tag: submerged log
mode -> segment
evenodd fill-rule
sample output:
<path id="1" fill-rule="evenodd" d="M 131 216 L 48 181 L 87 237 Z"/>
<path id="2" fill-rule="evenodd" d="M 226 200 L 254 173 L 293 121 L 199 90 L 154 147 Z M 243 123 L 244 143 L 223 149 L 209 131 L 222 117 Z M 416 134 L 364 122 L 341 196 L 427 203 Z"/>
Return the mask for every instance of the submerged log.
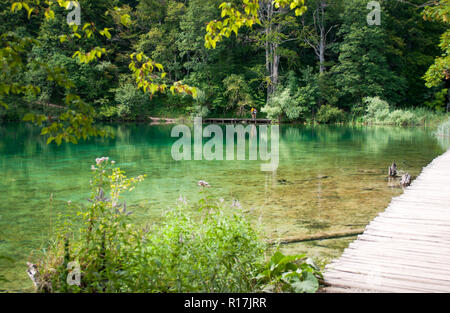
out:
<path id="1" fill-rule="evenodd" d="M 342 231 L 327 233 L 318 233 L 311 235 L 294 236 L 277 240 L 271 240 L 267 243 L 272 244 L 286 244 L 303 242 L 319 240 L 332 239 L 352 236 L 359 235 L 363 233 L 365 229 L 351 229 L 353 230 Z"/>
<path id="2" fill-rule="evenodd" d="M 26 269 L 27 274 L 32 281 L 36 290 L 39 292 L 52 292 L 52 287 L 51 282 L 47 282 L 42 279 L 39 271 L 37 265 L 27 262 L 27 267 L 28 265 L 27 271 Z"/>
<path id="3" fill-rule="evenodd" d="M 411 182 L 411 177 L 409 173 L 407 173 L 402 176 L 400 184 L 404 187 L 410 186 Z"/>
<path id="4" fill-rule="evenodd" d="M 397 175 L 397 167 L 396 163 L 391 163 L 393 164 L 389 167 L 388 172 L 389 177 L 396 177 Z"/>

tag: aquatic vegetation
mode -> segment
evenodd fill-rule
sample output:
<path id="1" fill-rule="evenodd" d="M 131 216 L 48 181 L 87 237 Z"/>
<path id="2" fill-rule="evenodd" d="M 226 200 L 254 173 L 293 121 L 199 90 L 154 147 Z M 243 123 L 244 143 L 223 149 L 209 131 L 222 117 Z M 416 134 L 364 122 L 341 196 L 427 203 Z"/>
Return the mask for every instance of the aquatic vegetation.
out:
<path id="1" fill-rule="evenodd" d="M 53 243 L 36 264 L 28 264 L 34 270 L 29 273 L 39 291 L 44 292 L 251 292 L 260 291 L 269 284 L 274 283 L 277 291 L 313 292 L 319 287 L 314 275 L 318 275 L 318 270 L 309 260 L 298 263 L 300 257 L 281 257 L 277 251 L 268 263 L 264 264 L 267 245 L 261 240 L 260 233 L 244 218 L 240 206 L 225 208 L 224 201 L 214 201 L 201 190 L 205 194 L 196 207 L 196 213 L 188 213 L 188 203 L 182 198 L 177 207 L 166 212 L 162 222 L 141 227 L 131 224 L 130 215 L 125 202 L 121 203 L 121 193 L 133 190 L 138 182 L 143 180 L 144 176 L 129 178 L 106 157 L 96 158 L 96 164 L 92 165 L 93 177 L 91 181 L 92 192 L 89 205 L 78 212 L 81 221 L 79 230 L 67 221 L 59 226 Z M 293 288 L 282 287 L 281 282 Z"/>

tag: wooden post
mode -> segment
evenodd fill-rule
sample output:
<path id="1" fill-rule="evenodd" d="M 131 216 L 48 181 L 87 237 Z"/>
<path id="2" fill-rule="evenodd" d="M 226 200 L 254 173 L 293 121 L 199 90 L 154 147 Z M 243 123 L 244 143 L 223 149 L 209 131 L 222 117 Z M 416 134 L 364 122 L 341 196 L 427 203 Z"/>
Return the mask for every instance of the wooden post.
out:
<path id="1" fill-rule="evenodd" d="M 388 172 L 389 177 L 396 177 L 397 175 L 397 165 L 395 163 L 391 163 L 393 164 L 389 167 Z"/>
<path id="2" fill-rule="evenodd" d="M 402 176 L 400 184 L 404 187 L 410 186 L 411 182 L 411 177 L 409 173 L 407 173 Z"/>

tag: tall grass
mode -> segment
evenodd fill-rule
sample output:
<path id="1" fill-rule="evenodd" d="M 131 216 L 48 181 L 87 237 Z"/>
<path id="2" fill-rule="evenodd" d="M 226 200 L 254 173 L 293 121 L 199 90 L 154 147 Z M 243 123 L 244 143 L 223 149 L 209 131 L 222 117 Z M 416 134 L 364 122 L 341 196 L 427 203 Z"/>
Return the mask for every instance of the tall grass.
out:
<path id="1" fill-rule="evenodd" d="M 450 137 L 450 117 L 448 120 L 440 124 L 437 129 L 436 134 L 437 135 L 439 136 Z"/>
<path id="2" fill-rule="evenodd" d="M 366 115 L 363 116 L 363 121 L 369 124 L 384 125 L 407 126 L 428 126 L 437 125 L 447 118 L 447 115 L 443 113 L 438 113 L 425 108 L 391 109 L 388 102 L 377 97 L 364 98 L 364 102 L 366 109 Z"/>

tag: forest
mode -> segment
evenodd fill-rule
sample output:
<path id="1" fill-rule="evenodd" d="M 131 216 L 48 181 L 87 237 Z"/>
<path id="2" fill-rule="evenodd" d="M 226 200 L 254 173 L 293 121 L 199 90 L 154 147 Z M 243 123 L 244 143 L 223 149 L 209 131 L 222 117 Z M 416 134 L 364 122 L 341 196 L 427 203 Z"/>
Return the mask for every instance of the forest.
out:
<path id="1" fill-rule="evenodd" d="M 406 275 L 404 290 L 410 290 L 411 277 L 432 281 L 424 290 L 442 291 L 444 284 L 434 277 L 444 272 L 439 264 L 448 264 L 448 254 L 433 256 L 448 245 L 448 223 L 443 225 L 448 209 L 447 181 L 450 129 L 450 18 L 450 0 L 229 0 L 48 0 L 0 1 L 0 163 L 2 174 L 0 185 L 0 284 L 0 291 L 78 292 L 179 292 L 265 292 L 316 292 L 326 285 L 325 266 L 335 259 L 357 234 L 366 234 L 368 223 L 417 179 L 425 195 L 414 185 L 416 196 L 400 205 L 391 226 L 398 232 L 400 219 L 417 219 L 400 230 L 414 229 L 411 238 L 399 235 L 400 261 L 414 262 L 422 249 L 428 258 Z M 237 137 L 229 135 L 232 159 L 175 158 L 173 122 L 186 129 L 195 116 L 225 123 L 225 119 L 252 124 Z M 358 261 L 352 271 L 359 274 L 362 261 L 380 257 L 380 273 L 369 267 L 363 287 L 381 277 L 397 289 L 396 279 L 406 271 L 404 264 L 391 266 L 397 258 L 384 255 L 386 239 L 397 239 L 383 228 L 379 248 L 383 255 L 351 256 Z M 255 132 L 257 124 L 271 124 L 270 149 L 276 152 L 276 166 L 266 172 L 259 162 L 269 160 L 261 155 L 261 146 L 267 147 L 268 132 Z M 245 162 L 246 132 L 260 148 L 260 160 L 251 157 Z M 194 142 L 213 134 L 194 125 Z M 431 183 L 424 182 L 422 169 L 440 176 Z M 234 159 L 234 143 L 239 147 L 245 157 Z M 423 209 L 432 197 L 440 201 L 431 203 L 425 216 Z M 441 261 L 427 273 L 429 261 Z M 226 126 L 211 125 L 218 133 Z M 387 127 L 378 125 L 415 126 L 422 127 Z M 223 137 L 213 149 L 218 152 Z M 434 242 L 441 231 L 442 242 Z M 419 228 L 423 219 L 433 217 Z"/>
<path id="2" fill-rule="evenodd" d="M 222 0 L 80 0 L 80 25 L 68 24 L 67 17 L 72 10 L 56 6 L 52 18 L 40 18 L 43 14 L 37 10 L 30 12 L 10 8 L 14 1 L 1 1 L 0 6 L 0 28 L 2 48 L 8 47 L 12 38 L 28 38 L 34 42 L 20 54 L 23 61 L 28 59 L 17 73 L 3 72 L 2 80 L 20 82 L 37 90 L 17 93 L 1 92 L 2 102 L 9 109 L 0 108 L 0 120 L 20 120 L 30 112 L 52 117 L 63 112 L 68 93 L 77 94 L 91 109 L 94 120 L 147 120 L 149 116 L 175 117 L 208 116 L 249 116 L 251 107 L 257 108 L 259 116 L 289 121 L 328 123 L 361 120 L 372 107 L 380 117 L 386 111 L 393 113 L 392 120 L 408 125 L 418 111 L 423 115 L 437 114 L 448 110 L 448 26 L 446 18 L 449 9 L 447 1 L 379 1 L 379 21 L 375 23 L 368 21 L 376 6 L 371 7 L 367 0 L 306 0 L 303 12 L 295 12 L 287 7 L 277 7 L 269 0 L 260 0 L 257 13 L 260 23 L 251 27 L 238 27 L 212 47 L 205 43 L 209 22 L 221 19 Z M 146 92 L 136 84 L 129 57 L 134 51 L 165 66 L 159 80 L 195 88 L 195 98 L 186 93 Z M 99 57 L 82 63 L 74 51 L 88 51 L 99 46 Z M 55 79 L 50 79 L 43 65 L 53 68 L 55 77 L 63 76 L 68 85 L 62 85 Z M 228 4 L 242 11 L 243 5 L 240 0 Z M 441 13 L 433 12 L 438 7 Z M 103 36 L 92 35 L 100 32 Z"/>

